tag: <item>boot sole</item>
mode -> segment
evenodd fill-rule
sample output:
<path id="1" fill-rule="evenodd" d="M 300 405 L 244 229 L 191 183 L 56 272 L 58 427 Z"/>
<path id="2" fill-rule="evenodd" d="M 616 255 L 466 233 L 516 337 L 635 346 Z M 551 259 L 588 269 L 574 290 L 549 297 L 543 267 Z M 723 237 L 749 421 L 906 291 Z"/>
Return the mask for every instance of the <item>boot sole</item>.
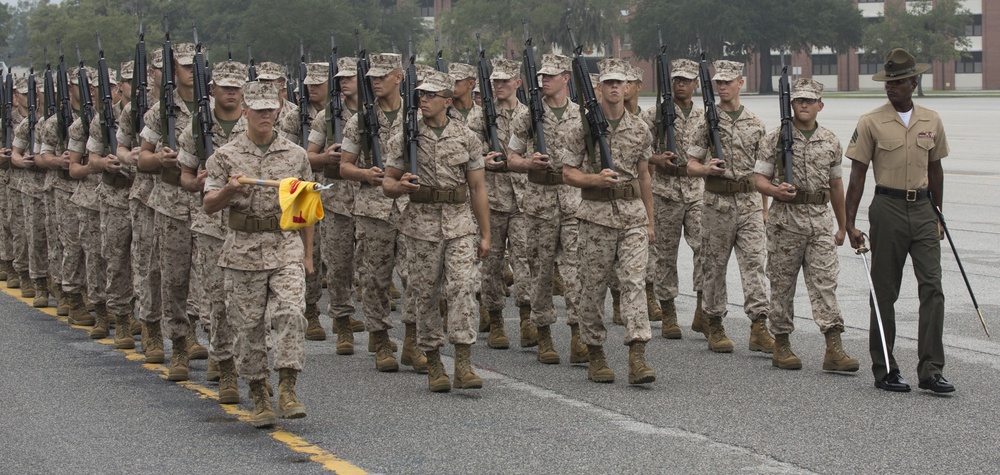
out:
<path id="1" fill-rule="evenodd" d="M 284 410 L 279 409 L 278 417 L 282 419 L 296 419 L 305 418 L 306 414 L 305 407 L 301 405 L 293 408 Z"/>
<path id="2" fill-rule="evenodd" d="M 268 428 L 274 426 L 276 423 L 276 418 L 273 416 L 264 418 L 256 419 L 251 419 L 251 425 L 256 428 Z"/>
<path id="3" fill-rule="evenodd" d="M 135 345 L 134 340 L 130 339 L 122 342 L 116 342 L 115 347 L 117 349 L 134 349 Z"/>
<path id="4" fill-rule="evenodd" d="M 629 384 L 633 385 L 644 384 L 648 384 L 656 381 L 655 375 L 648 375 L 636 377 L 633 377 L 633 375 L 629 375 Z"/>
<path id="5" fill-rule="evenodd" d="M 436 383 L 429 384 L 430 391 L 439 393 L 442 392 L 449 392 L 451 389 L 451 384 L 450 380 Z"/>
<path id="6" fill-rule="evenodd" d="M 570 359 L 570 363 L 573 364 L 589 363 L 589 353 L 588 355 L 576 356 L 571 355 Z"/>
<path id="7" fill-rule="evenodd" d="M 666 339 L 682 339 L 682 331 L 678 328 L 673 329 L 675 330 L 670 330 L 665 332 L 661 332 L 661 336 Z"/>
<path id="8" fill-rule="evenodd" d="M 387 365 L 378 365 L 377 363 L 377 370 L 380 372 L 397 372 L 399 368 L 398 364 L 394 361 L 391 365 L 385 364 Z"/>
<path id="9" fill-rule="evenodd" d="M 204 347 L 200 347 L 200 349 L 189 348 L 189 359 L 194 360 L 206 360 L 208 357 L 208 351 Z"/>
<path id="10" fill-rule="evenodd" d="M 311 341 L 324 341 L 328 338 L 325 332 L 322 333 L 316 332 L 311 334 L 307 332 L 304 339 Z"/>
<path id="11" fill-rule="evenodd" d="M 336 350 L 336 354 L 341 355 L 352 355 L 355 353 L 354 349 L 353 344 L 349 347 L 344 347 L 338 346 Z"/>
<path id="12" fill-rule="evenodd" d="M 456 389 L 481 389 L 483 386 L 482 380 L 480 378 L 479 380 L 475 380 L 459 385 L 457 381 L 454 387 Z"/>
<path id="13" fill-rule="evenodd" d="M 555 355 L 555 357 L 549 356 L 544 356 L 540 355 L 536 358 L 540 363 L 553 365 L 560 363 L 560 359 L 558 355 Z"/>
<path id="14" fill-rule="evenodd" d="M 801 362 L 788 364 L 789 363 L 781 363 L 777 361 L 772 360 L 772 366 L 780 369 L 793 370 L 798 370 L 802 368 Z"/>
<path id="15" fill-rule="evenodd" d="M 220 392 L 218 402 L 221 404 L 230 405 L 239 403 L 239 397 L 238 393 L 234 389 L 235 395 L 228 394 L 224 395 Z"/>
<path id="16" fill-rule="evenodd" d="M 107 330 L 104 332 L 91 332 L 88 334 L 90 339 L 95 339 L 93 340 L 107 338 L 108 334 Z"/>
<path id="17" fill-rule="evenodd" d="M 765 347 L 758 344 L 750 343 L 749 348 L 750 351 L 760 352 L 768 354 L 773 354 L 773 346 L 769 348 L 770 347 Z"/>
<path id="18" fill-rule="evenodd" d="M 613 376 L 609 377 L 592 377 L 588 375 L 588 379 L 593 382 L 598 383 L 605 384 L 614 382 L 614 378 Z"/>
<path id="19" fill-rule="evenodd" d="M 56 312 L 57 316 L 68 316 L 69 314 L 69 309 L 66 307 L 57 307 L 57 308 Z"/>
<path id="20" fill-rule="evenodd" d="M 165 362 L 165 356 L 146 356 L 144 360 L 144 363 L 151 364 L 161 364 Z"/>
<path id="21" fill-rule="evenodd" d="M 509 349 L 510 345 L 509 340 L 505 339 L 498 342 L 490 341 L 488 342 L 488 346 L 493 349 Z"/>
<path id="22" fill-rule="evenodd" d="M 72 325 L 90 327 L 95 325 L 96 321 L 93 319 L 75 320 L 69 317 L 68 322 Z"/>
<path id="23" fill-rule="evenodd" d="M 184 370 L 186 371 L 180 372 L 169 372 L 166 380 L 174 382 L 189 381 L 189 376 L 188 371 Z"/>
<path id="24" fill-rule="evenodd" d="M 713 346 L 709 343 L 709 349 L 714 352 L 719 353 L 732 353 L 734 350 L 734 345 L 731 344 L 727 345 Z"/>
<path id="25" fill-rule="evenodd" d="M 854 365 L 839 367 L 841 366 L 823 364 L 823 371 L 846 372 L 858 372 L 860 365 Z"/>
<path id="26" fill-rule="evenodd" d="M 45 308 L 49 307 L 49 303 L 47 301 L 43 303 L 41 302 L 33 302 L 33 308 Z"/>
<path id="27" fill-rule="evenodd" d="M 527 340 L 521 339 L 520 342 L 520 347 L 525 348 L 529 348 L 536 347 L 538 344 L 537 339 L 533 340 Z"/>

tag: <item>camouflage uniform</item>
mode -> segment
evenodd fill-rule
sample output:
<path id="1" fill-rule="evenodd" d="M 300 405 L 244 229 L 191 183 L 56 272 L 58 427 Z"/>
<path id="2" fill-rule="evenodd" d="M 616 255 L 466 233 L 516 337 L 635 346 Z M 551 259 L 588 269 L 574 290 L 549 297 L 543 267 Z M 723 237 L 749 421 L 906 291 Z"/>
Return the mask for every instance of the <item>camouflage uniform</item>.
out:
<path id="1" fill-rule="evenodd" d="M 408 303 L 417 317 L 417 332 L 418 348 L 423 351 L 437 350 L 445 344 L 442 319 L 438 315 L 439 289 L 444 288 L 443 296 L 448 303 L 448 341 L 453 344 L 473 344 L 477 338 L 475 288 L 478 278 L 476 264 L 478 243 L 477 236 L 478 231 L 469 200 L 459 203 L 418 203 L 412 200 L 399 220 L 399 230 L 405 237 L 407 251 L 410 257 L 409 268 L 410 277 L 407 292 Z M 467 172 L 483 168 L 482 143 L 474 133 L 458 121 L 449 121 L 439 136 L 422 122 L 418 122 L 418 173 L 420 185 L 446 189 L 467 188 Z M 403 134 L 397 133 L 384 150 L 387 157 L 386 166 L 402 170 L 410 170 L 402 155 L 404 148 Z"/>
<path id="2" fill-rule="evenodd" d="M 302 371 L 305 359 L 304 342 L 305 331 L 304 248 L 299 233 L 294 231 L 256 232 L 239 231 L 229 228 L 218 263 L 224 270 L 226 310 L 237 332 L 236 345 L 238 375 L 248 381 L 260 381 L 270 374 L 265 336 L 270 332 L 270 322 L 277 332 L 274 351 L 274 368 Z M 208 177 L 205 186 L 205 192 L 220 190 L 232 176 L 237 174 L 264 179 L 280 179 L 288 177 L 310 177 L 312 172 L 304 150 L 277 134 L 265 154 L 243 133 L 218 149 L 207 162 Z M 281 215 L 277 188 L 251 186 L 247 195 L 237 194 L 227 208 L 258 217 Z"/>
<path id="3" fill-rule="evenodd" d="M 14 237 L 12 233 L 15 228 L 11 228 L 11 215 L 14 207 L 13 200 L 14 193 L 13 188 L 14 177 L 18 173 L 11 163 L 9 159 L 5 159 L 4 168 L 0 168 L 0 185 L 2 185 L 2 189 L 0 189 L 0 260 L 7 261 L 12 261 L 14 258 Z M 16 107 L 12 107 L 12 123 L 17 124 L 23 119 Z"/>
<path id="4" fill-rule="evenodd" d="M 12 252 L 11 258 L 14 270 L 21 275 L 29 273 L 28 229 L 24 227 L 25 219 L 25 213 L 21 188 L 25 174 L 29 172 L 12 165 L 9 171 L 10 178 L 9 182 L 8 203 L 9 208 L 8 223 L 11 232 Z M 15 105 L 12 109 L 12 123 L 15 131 L 26 118 L 20 114 L 18 109 Z"/>
<path id="5" fill-rule="evenodd" d="M 542 185 L 529 181 L 525 185 L 521 208 L 527 219 L 525 234 L 531 237 L 527 253 L 531 279 L 531 323 L 537 326 L 548 326 L 556 321 L 556 313 L 553 302 L 552 285 L 554 266 L 558 264 L 565 288 L 567 324 L 574 325 L 579 323 L 580 283 L 578 276 L 578 221 L 576 216 L 581 200 L 579 190 L 564 184 Z M 578 132 L 582 119 L 576 104 L 568 100 L 561 117 L 557 117 L 548 104 L 543 103 L 543 114 L 546 143 L 551 160 L 551 171 L 560 175 L 568 146 Z M 530 111 L 526 108 L 515 115 L 510 125 L 512 134 L 507 149 L 528 159 L 535 152 L 533 138 L 529 138 L 531 123 Z"/>
<path id="6" fill-rule="evenodd" d="M 789 334 L 794 328 L 793 298 L 800 267 L 810 297 L 813 318 L 824 333 L 833 328 L 843 331 L 843 320 L 836 297 L 839 262 L 831 226 L 834 222 L 830 207 L 825 202 L 821 204 L 792 204 L 773 199 L 769 209 L 767 227 L 767 255 L 766 272 L 771 286 L 769 321 L 770 331 L 775 334 Z M 829 189 L 831 179 L 842 178 L 842 148 L 838 138 L 829 130 L 819 126 L 809 138 L 793 127 L 793 158 L 794 181 L 798 194 L 819 193 Z M 754 171 L 771 179 L 777 185 L 778 163 L 781 159 L 780 129 L 774 129 L 763 138 Z"/>
<path id="7" fill-rule="evenodd" d="M 86 277 L 86 295 L 92 304 L 106 304 L 106 278 L 107 264 L 101 251 L 101 236 L 100 199 L 97 186 L 102 182 L 95 173 L 89 173 L 79 184 L 70 201 L 79 207 L 79 241 L 83 254 Z M 85 163 L 88 157 L 86 145 L 91 136 L 86 135 L 81 122 L 75 122 L 70 129 L 71 138 L 68 148 L 71 153 L 78 153 L 82 155 L 82 159 Z M 96 113 L 88 128 L 91 133 L 100 128 L 100 116 Z"/>
<path id="8" fill-rule="evenodd" d="M 61 289 L 62 279 L 62 262 L 63 250 L 62 243 L 59 237 L 61 231 L 63 210 L 57 205 L 56 195 L 61 192 L 71 191 L 70 181 L 62 177 L 66 172 L 59 169 L 52 169 L 47 172 L 43 189 L 45 193 L 46 220 L 45 224 L 47 239 L 47 248 L 49 279 L 50 286 Z M 39 134 L 41 153 L 53 154 L 57 157 L 61 156 L 63 147 L 58 138 L 58 115 L 53 115 L 42 123 Z"/>
<path id="9" fill-rule="evenodd" d="M 44 202 L 44 186 L 46 170 L 35 166 L 28 168 L 21 169 L 21 196 L 24 213 L 24 220 L 22 224 L 26 233 L 26 242 L 28 255 L 29 275 L 32 280 L 46 278 L 48 274 L 47 237 L 45 224 L 46 218 L 46 208 Z M 35 143 L 26 143 L 29 139 L 29 127 L 28 120 L 23 120 L 15 130 L 12 146 L 23 150 L 23 155 L 35 155 L 39 149 L 41 119 L 35 124 Z"/>

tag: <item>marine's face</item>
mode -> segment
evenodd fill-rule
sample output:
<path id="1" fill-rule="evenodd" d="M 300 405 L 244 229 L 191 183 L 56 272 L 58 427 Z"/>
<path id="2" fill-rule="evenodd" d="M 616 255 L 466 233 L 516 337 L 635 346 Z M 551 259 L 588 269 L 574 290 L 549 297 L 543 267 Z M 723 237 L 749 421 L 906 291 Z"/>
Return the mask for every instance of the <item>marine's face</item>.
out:
<path id="1" fill-rule="evenodd" d="M 820 99 L 812 99 L 799 98 L 792 100 L 792 109 L 796 119 L 803 123 L 810 123 L 815 120 L 819 112 L 823 109 L 824 105 Z"/>
<path id="2" fill-rule="evenodd" d="M 893 80 L 885 82 L 885 89 L 887 97 L 890 102 L 895 104 L 907 102 L 912 99 L 912 95 L 916 88 L 917 82 L 916 78 L 905 78 L 903 79 Z"/>
<path id="3" fill-rule="evenodd" d="M 697 84 L 694 80 L 678 76 L 671 78 L 671 86 L 674 99 L 684 101 L 691 99 Z"/>

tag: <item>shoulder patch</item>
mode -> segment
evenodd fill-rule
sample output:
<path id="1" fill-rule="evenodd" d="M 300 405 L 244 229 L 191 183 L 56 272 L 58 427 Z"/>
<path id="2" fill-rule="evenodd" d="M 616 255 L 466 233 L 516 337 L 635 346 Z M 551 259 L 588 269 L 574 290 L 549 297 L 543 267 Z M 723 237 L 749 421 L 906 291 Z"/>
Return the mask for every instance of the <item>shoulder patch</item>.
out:
<path id="1" fill-rule="evenodd" d="M 850 142 L 852 143 L 856 143 L 858 136 L 858 134 L 857 127 L 854 131 Z"/>

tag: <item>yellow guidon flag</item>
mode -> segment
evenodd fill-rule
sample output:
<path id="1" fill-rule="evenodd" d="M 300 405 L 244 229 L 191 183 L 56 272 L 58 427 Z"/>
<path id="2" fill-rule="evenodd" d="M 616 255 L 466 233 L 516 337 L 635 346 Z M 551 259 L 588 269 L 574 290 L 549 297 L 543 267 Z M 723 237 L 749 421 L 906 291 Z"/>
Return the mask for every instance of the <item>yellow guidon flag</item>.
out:
<path id="1" fill-rule="evenodd" d="M 279 201 L 282 212 L 279 225 L 284 230 L 294 230 L 313 225 L 324 217 L 324 212 L 319 192 L 330 187 L 314 182 L 303 181 L 296 178 L 285 178 L 279 181 L 275 180 L 265 180 L 242 177 L 238 181 L 243 184 L 252 184 L 265 186 L 278 187 Z"/>

